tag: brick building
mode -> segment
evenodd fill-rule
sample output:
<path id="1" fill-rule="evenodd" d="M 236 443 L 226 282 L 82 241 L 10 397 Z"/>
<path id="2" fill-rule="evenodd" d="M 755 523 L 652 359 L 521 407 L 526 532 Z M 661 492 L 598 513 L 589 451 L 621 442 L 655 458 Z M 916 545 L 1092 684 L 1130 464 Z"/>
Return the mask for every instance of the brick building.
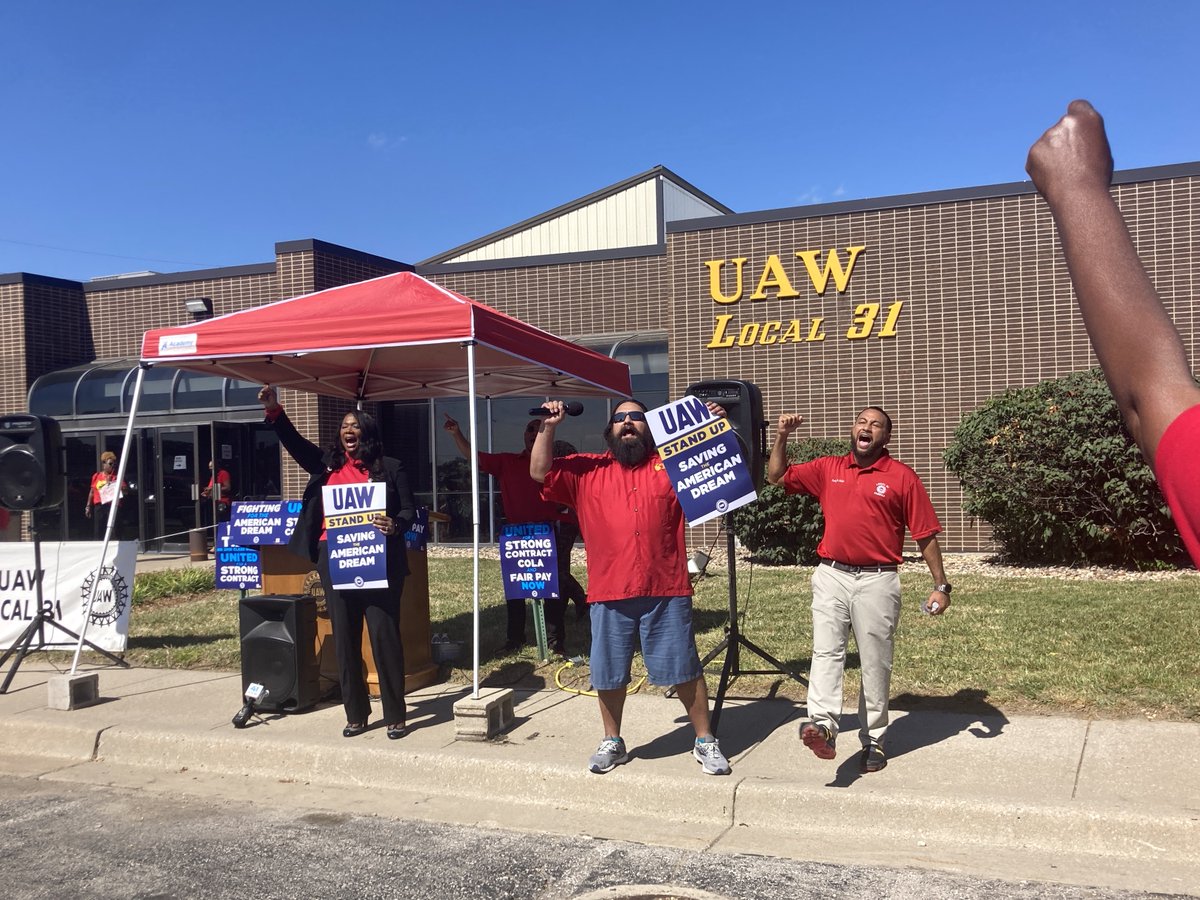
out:
<path id="1" fill-rule="evenodd" d="M 1095 361 L 1078 314 L 1049 213 L 1029 182 L 737 214 L 661 166 L 412 266 L 312 239 L 276 244 L 274 262 L 212 270 L 116 277 L 81 283 L 30 274 L 0 275 L 0 321 L 13 351 L 0 363 L 0 393 L 6 408 L 56 416 L 68 438 L 69 492 L 62 514 L 46 510 L 46 527 L 84 538 L 77 508 L 98 452 L 123 442 L 130 383 L 143 332 L 409 268 L 541 328 L 628 361 L 637 395 L 654 405 L 698 381 L 738 377 L 761 388 L 768 422 L 787 410 L 807 417 L 801 434 L 845 437 L 856 411 L 868 403 L 886 406 L 897 424 L 891 450 L 921 473 L 946 528 L 947 550 L 990 550 L 989 530 L 963 513 L 959 487 L 940 460 L 959 418 L 999 391 L 1090 367 Z M 133 473 L 141 497 L 122 527 L 154 546 L 169 546 L 204 514 L 191 486 L 203 480 L 212 457 L 234 466 L 235 492 L 243 496 L 297 495 L 302 481 L 261 426 L 253 386 L 163 370 L 147 380 L 148 409 L 139 414 Z M 1200 162 L 1117 173 L 1113 190 L 1149 272 L 1194 358 L 1200 334 L 1193 298 L 1200 287 Z M 470 530 L 464 465 L 440 427 L 444 413 L 465 420 L 466 399 L 384 404 L 379 410 L 390 452 L 406 459 L 420 499 L 454 516 L 441 539 L 461 540 Z M 518 448 L 529 400 L 480 401 L 488 448 Z M 313 437 L 329 435 L 347 406 L 308 394 L 283 398 L 298 426 Z M 597 450 L 607 406 L 591 398 L 562 435 L 581 449 Z"/>

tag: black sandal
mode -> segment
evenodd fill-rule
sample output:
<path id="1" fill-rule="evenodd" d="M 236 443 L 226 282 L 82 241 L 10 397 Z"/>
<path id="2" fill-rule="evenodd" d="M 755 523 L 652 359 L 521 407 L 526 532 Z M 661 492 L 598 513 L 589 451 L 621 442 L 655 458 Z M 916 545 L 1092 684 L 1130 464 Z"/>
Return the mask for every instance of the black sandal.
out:
<path id="1" fill-rule="evenodd" d="M 387 726 L 387 736 L 389 739 L 396 740 L 404 737 L 407 733 L 407 726 L 401 723 L 402 724 L 392 724 Z"/>
<path id="2" fill-rule="evenodd" d="M 367 730 L 367 723 L 361 723 L 357 724 L 347 724 L 341 733 L 343 737 L 348 738 L 360 735 Z"/>

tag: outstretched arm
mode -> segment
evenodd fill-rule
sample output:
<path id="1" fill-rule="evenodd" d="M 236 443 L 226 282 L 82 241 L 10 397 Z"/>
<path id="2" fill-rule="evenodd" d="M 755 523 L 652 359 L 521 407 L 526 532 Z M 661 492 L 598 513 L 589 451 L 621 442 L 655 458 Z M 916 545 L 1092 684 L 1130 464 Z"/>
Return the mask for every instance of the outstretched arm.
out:
<path id="1" fill-rule="evenodd" d="M 778 420 L 776 434 L 769 456 L 767 479 L 770 484 L 776 485 L 780 484 L 788 468 L 788 463 L 786 446 L 790 436 L 804 421 L 803 416 L 798 414 L 782 414 Z"/>
<path id="2" fill-rule="evenodd" d="M 444 413 L 445 419 L 443 423 L 443 429 L 450 433 L 460 454 L 469 461 L 471 453 L 471 446 L 469 442 L 463 434 L 459 425 L 448 413 Z"/>
<path id="3" fill-rule="evenodd" d="M 1082 317 L 1108 382 L 1128 427 L 1147 460 L 1153 465 L 1158 442 L 1168 425 L 1185 409 L 1200 402 L 1200 389 L 1196 384 L 1181 341 L 1137 255 L 1123 218 L 1109 191 L 1113 163 L 1101 116 L 1084 100 L 1072 101 L 1065 116 L 1032 146 L 1025 167 L 1050 208 L 1058 229 Z"/>

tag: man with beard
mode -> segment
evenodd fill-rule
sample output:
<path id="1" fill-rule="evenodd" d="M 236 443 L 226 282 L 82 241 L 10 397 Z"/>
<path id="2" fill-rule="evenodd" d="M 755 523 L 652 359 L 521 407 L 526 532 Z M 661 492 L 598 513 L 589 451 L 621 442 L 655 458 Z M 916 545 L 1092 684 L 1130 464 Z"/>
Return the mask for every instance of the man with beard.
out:
<path id="1" fill-rule="evenodd" d="M 592 685 L 597 691 L 604 736 L 588 767 L 592 773 L 603 774 L 629 759 L 621 732 L 622 714 L 631 672 L 635 640 L 639 637 L 649 680 L 656 685 L 674 686 L 696 734 L 693 755 L 706 774 L 725 775 L 732 771 L 711 731 L 706 684 L 695 643 L 683 513 L 649 431 L 644 404 L 631 399 L 617 406 L 603 434 L 609 449 L 606 454 L 576 454 L 558 459 L 553 458 L 554 431 L 566 415 L 563 402 L 551 401 L 531 453 L 530 475 L 543 484 L 542 497 L 575 508 L 586 540 L 589 606 L 592 634 L 590 662 Z M 714 415 L 724 416 L 724 409 L 709 403 Z"/>
<path id="2" fill-rule="evenodd" d="M 844 666 L 849 630 L 853 629 L 860 654 L 862 683 L 859 702 L 860 772 L 878 772 L 888 763 L 882 746 L 888 722 L 888 707 L 895 632 L 900 617 L 900 582 L 898 573 L 906 526 L 916 542 L 936 584 L 922 610 L 940 616 L 950 604 L 951 585 L 946 580 L 937 534 L 942 530 L 923 484 L 912 469 L 891 457 L 886 448 L 892 435 L 892 420 L 882 408 L 871 405 L 860 412 L 851 431 L 851 452 L 845 456 L 825 456 L 796 466 L 787 464 L 787 441 L 803 421 L 803 415 L 781 414 L 768 465 L 768 482 L 783 486 L 787 493 L 809 493 L 818 499 L 826 522 L 817 551 L 819 562 L 812 576 L 813 652 L 807 703 L 810 720 L 801 727 L 800 739 L 819 759 L 834 759 L 842 699 Z"/>

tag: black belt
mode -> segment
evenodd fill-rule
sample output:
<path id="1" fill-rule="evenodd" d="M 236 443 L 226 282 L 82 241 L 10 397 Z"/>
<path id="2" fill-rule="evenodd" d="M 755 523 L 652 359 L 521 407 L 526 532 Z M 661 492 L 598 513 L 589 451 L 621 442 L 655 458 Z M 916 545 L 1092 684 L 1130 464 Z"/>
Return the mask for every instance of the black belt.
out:
<path id="1" fill-rule="evenodd" d="M 819 564 L 829 566 L 837 570 L 853 574 L 868 573 L 895 572 L 899 570 L 897 564 L 873 565 L 863 565 L 859 566 L 846 564 L 831 559 L 819 558 Z"/>

